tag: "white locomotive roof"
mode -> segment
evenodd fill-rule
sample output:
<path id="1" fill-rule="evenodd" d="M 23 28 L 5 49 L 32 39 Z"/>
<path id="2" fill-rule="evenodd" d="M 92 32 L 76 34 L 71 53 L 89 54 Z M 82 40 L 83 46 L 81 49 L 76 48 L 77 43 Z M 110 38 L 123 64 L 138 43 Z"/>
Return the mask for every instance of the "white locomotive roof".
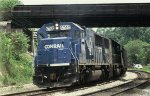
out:
<path id="1" fill-rule="evenodd" d="M 103 4 L 118 3 L 150 3 L 150 0 L 19 0 L 25 5 L 41 5 L 56 4 Z"/>
<path id="2" fill-rule="evenodd" d="M 85 30 L 78 25 L 79 24 L 74 23 L 73 24 L 81 30 Z"/>

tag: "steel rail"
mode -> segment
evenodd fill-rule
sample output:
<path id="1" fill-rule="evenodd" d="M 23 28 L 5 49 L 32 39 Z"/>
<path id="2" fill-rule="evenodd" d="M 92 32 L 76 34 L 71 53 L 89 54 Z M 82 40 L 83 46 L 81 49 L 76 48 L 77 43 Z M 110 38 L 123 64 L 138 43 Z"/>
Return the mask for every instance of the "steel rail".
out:
<path id="1" fill-rule="evenodd" d="M 139 84 L 134 86 L 132 86 L 129 88 L 125 90 L 112 94 L 111 96 L 113 96 L 121 94 L 134 89 L 142 86 L 149 85 L 150 85 L 150 76 L 146 79 L 148 80 L 146 80 Z M 142 72 L 141 77 L 143 77 L 138 79 L 140 79 L 144 78 L 143 72 L 145 74 L 149 74 L 150 75 L 150 72 L 147 72 L 139 70 L 138 71 L 136 70 L 131 70 L 129 71 L 138 72 Z"/>
<path id="2" fill-rule="evenodd" d="M 85 94 L 81 95 L 84 96 L 91 95 L 89 96 L 94 95 L 95 96 L 96 94 L 96 96 L 100 95 L 104 96 L 102 95 L 107 96 L 114 96 L 125 92 L 133 89 L 146 84 L 147 83 L 149 83 L 150 78 L 149 74 L 150 76 L 150 73 L 148 72 L 133 70 L 131 70 L 131 72 L 135 72 L 138 76 L 138 78 L 130 82 L 122 84 L 123 85 L 120 85 L 106 89 L 100 90 L 98 91 Z"/>
<path id="3" fill-rule="evenodd" d="M 147 80 L 142 83 L 138 85 L 134 86 L 122 91 L 118 92 L 115 93 L 110 96 L 113 96 L 118 95 L 126 92 L 134 89 L 138 87 L 142 86 L 146 84 L 150 84 L 149 80 Z"/>

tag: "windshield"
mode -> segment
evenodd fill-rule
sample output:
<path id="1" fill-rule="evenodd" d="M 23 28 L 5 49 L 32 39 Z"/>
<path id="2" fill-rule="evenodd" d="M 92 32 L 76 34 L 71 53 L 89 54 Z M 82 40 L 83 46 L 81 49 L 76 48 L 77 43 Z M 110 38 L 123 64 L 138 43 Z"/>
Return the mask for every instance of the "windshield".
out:
<path id="1" fill-rule="evenodd" d="M 52 38 L 61 37 L 68 37 L 69 33 L 70 32 L 65 32 L 67 31 L 63 32 L 48 32 L 48 38 Z"/>

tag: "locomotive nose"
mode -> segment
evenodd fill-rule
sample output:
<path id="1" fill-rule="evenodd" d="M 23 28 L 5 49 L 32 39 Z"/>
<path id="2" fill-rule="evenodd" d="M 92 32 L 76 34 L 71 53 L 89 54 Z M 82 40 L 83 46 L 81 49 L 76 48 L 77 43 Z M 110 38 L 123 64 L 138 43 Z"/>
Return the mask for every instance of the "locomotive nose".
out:
<path id="1" fill-rule="evenodd" d="M 37 59 L 41 61 L 38 61 L 38 64 L 48 64 L 50 66 L 62 66 L 59 64 L 69 65 L 69 64 L 71 61 L 71 54 L 69 48 L 70 41 L 69 38 L 65 37 L 60 37 L 62 38 L 57 38 L 47 39 L 40 42 L 42 42 L 41 49 L 38 53 L 39 53 L 38 56 L 39 58 Z"/>

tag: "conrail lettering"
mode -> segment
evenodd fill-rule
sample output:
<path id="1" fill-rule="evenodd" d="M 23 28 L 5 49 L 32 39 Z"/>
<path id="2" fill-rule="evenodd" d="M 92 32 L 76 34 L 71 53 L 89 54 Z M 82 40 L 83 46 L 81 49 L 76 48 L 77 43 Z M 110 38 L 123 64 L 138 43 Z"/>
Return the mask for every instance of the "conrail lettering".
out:
<path id="1" fill-rule="evenodd" d="M 45 49 L 56 48 L 64 48 L 64 45 L 62 44 L 53 44 L 49 45 L 45 45 L 44 47 Z"/>

